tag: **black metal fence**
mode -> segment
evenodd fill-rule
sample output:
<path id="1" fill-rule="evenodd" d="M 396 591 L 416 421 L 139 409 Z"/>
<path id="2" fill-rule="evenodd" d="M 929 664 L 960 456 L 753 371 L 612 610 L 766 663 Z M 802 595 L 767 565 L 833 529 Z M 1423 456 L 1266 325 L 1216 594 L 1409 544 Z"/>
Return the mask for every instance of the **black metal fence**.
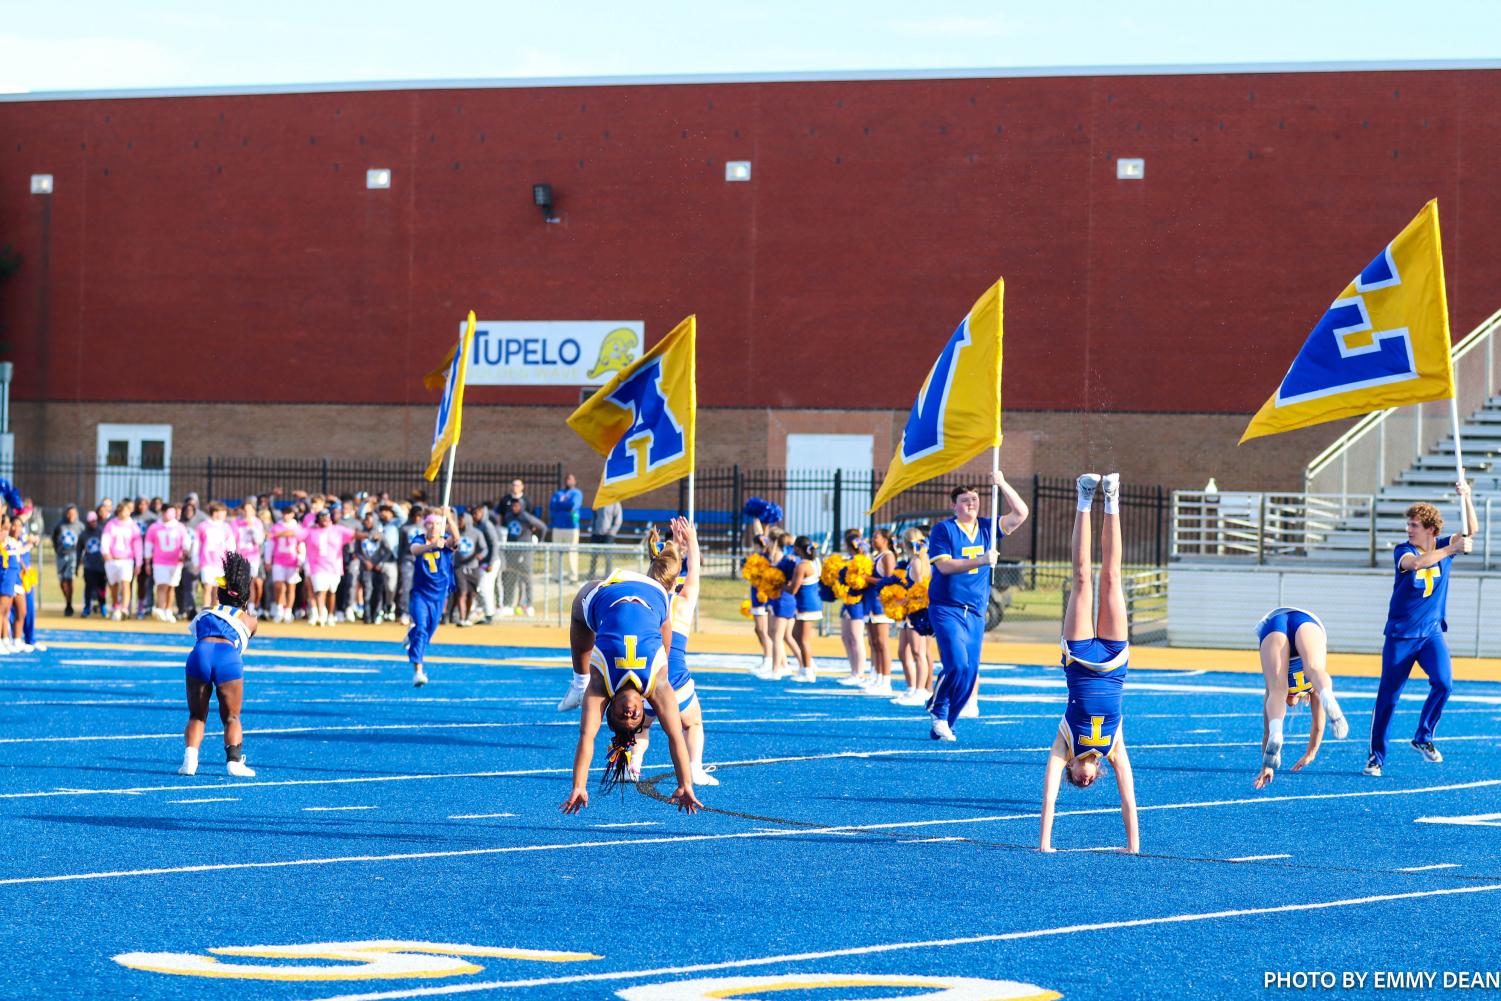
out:
<path id="1" fill-rule="evenodd" d="M 169 468 L 110 465 L 88 459 L 15 463 L 11 478 L 21 491 L 51 513 L 71 502 L 90 506 L 101 496 L 181 498 L 192 491 L 207 499 L 233 500 L 277 491 L 289 498 L 295 490 L 320 493 L 386 492 L 402 500 L 421 488 L 431 497 L 440 495 L 443 481 L 425 482 L 419 464 L 408 461 L 339 459 L 173 458 Z M 710 549 L 737 551 L 743 546 L 746 520 L 742 514 L 746 498 L 759 497 L 783 505 L 788 529 L 831 543 L 850 527 L 927 525 L 952 513 L 950 492 L 956 485 L 976 486 L 984 497 L 990 492 L 972 475 L 952 475 L 921 483 L 867 514 L 885 471 L 797 470 L 734 466 L 698 470 L 695 478 L 695 508 L 700 531 Z M 1073 480 L 1036 476 L 1013 484 L 1030 508 L 1029 522 L 1001 545 L 1002 558 L 1030 562 L 1068 562 L 1076 496 Z M 1157 567 L 1167 562 L 1171 495 L 1162 486 L 1124 485 L 1120 503 L 1126 564 Z M 563 464 L 464 463 L 455 469 L 453 497 L 462 505 L 500 498 L 516 477 L 525 480 L 532 503 L 542 506 L 566 473 Z M 672 488 L 656 491 L 627 505 L 628 522 L 659 521 L 688 508 L 688 485 L 685 479 Z"/>

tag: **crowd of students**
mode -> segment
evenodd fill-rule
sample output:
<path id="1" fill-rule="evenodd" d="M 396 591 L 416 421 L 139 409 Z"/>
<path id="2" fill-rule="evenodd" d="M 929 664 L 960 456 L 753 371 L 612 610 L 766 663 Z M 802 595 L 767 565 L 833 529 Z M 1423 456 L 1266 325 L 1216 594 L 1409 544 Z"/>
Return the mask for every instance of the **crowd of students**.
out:
<path id="1" fill-rule="evenodd" d="M 321 627 L 343 622 L 410 621 L 413 578 L 412 537 L 420 532 L 424 515 L 433 509 L 419 493 L 402 502 L 385 493 L 295 494 L 286 498 L 278 491 L 227 503 L 189 493 L 180 503 L 160 498 L 105 499 L 86 513 L 69 504 L 50 535 L 67 616 L 103 615 L 116 620 L 151 617 L 166 622 L 191 620 L 200 608 L 214 607 L 225 554 L 238 552 L 250 567 L 249 607 L 274 623 L 304 619 Z M 444 618 L 461 627 L 491 621 L 497 617 L 534 615 L 532 552 L 506 551 L 507 543 L 553 541 L 577 544 L 584 499 L 570 474 L 548 504 L 551 526 L 538 517 L 520 479 L 496 503 L 483 502 L 460 512 L 458 545 L 454 555 L 455 591 Z M 593 541 L 613 542 L 622 512 L 615 506 L 595 513 Z M 577 551 L 565 555 L 565 566 L 577 580 Z M 82 579 L 81 597 L 75 610 L 76 581 Z"/>

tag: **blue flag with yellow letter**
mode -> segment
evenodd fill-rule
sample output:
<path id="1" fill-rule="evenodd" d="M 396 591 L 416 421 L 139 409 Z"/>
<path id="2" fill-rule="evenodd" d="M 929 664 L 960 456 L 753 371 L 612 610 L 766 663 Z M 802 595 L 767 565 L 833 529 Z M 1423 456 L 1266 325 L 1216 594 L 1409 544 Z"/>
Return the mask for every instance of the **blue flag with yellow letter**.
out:
<path id="1" fill-rule="evenodd" d="M 430 481 L 435 479 L 446 453 L 458 442 L 461 430 L 462 404 L 470 343 L 474 335 L 476 320 L 475 312 L 469 311 L 466 327 L 450 358 L 442 396 L 440 399 L 430 460 L 423 476 Z"/>
<path id="2" fill-rule="evenodd" d="M 1437 207 L 1435 199 L 1337 296 L 1314 328 L 1275 392 L 1250 422 L 1240 441 L 1397 406 L 1454 397 L 1450 338 Z"/>
<path id="3" fill-rule="evenodd" d="M 871 512 L 902 491 L 960 466 L 988 448 L 997 447 L 1001 441 L 1002 314 L 1004 282 L 1002 278 L 982 295 L 949 339 L 926 378 L 904 428 L 903 435 L 881 487 L 871 505 Z"/>
<path id="4" fill-rule="evenodd" d="M 628 499 L 693 473 L 695 460 L 696 389 L 696 317 L 690 315 L 640 358 L 619 373 L 580 406 L 566 421 L 591 448 L 606 458 L 604 470 L 592 507 Z"/>

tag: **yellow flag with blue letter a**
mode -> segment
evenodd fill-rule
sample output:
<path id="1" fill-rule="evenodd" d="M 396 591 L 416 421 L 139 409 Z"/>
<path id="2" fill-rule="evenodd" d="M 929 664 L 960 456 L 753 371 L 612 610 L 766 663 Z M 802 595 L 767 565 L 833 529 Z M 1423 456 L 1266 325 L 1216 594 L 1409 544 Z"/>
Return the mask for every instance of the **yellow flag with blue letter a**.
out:
<path id="1" fill-rule="evenodd" d="M 1002 278 L 982 295 L 949 339 L 926 378 L 904 428 L 903 435 L 884 480 L 870 507 L 872 512 L 895 495 L 919 483 L 951 471 L 1002 440 L 1001 423 L 1002 318 L 1004 282 Z"/>
<path id="2" fill-rule="evenodd" d="M 693 473 L 695 461 L 696 389 L 696 316 L 689 316 L 639 359 L 618 373 L 579 407 L 566 421 L 591 448 L 606 458 L 604 470 L 592 507 L 628 499 Z"/>
<path id="3" fill-rule="evenodd" d="M 460 439 L 462 404 L 470 345 L 475 331 L 476 317 L 474 311 L 469 311 L 466 327 L 450 357 L 442 396 L 439 403 L 429 464 L 424 472 L 425 480 L 434 480 L 446 454 Z"/>
<path id="4" fill-rule="evenodd" d="M 1276 390 L 1249 423 L 1241 441 L 1387 408 L 1454 397 L 1450 338 L 1437 207 L 1435 199 L 1340 293 L 1318 322 Z"/>

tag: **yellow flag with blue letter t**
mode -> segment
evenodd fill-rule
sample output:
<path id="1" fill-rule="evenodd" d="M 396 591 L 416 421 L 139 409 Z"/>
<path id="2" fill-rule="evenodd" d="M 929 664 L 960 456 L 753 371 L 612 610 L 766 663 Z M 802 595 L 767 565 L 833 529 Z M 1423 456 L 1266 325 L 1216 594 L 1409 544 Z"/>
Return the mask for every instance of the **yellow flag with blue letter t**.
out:
<path id="1" fill-rule="evenodd" d="M 895 495 L 915 485 L 955 469 L 987 449 L 998 446 L 1002 440 L 1001 425 L 1002 322 L 1004 279 L 987 289 L 952 334 L 926 378 L 907 421 L 900 442 L 881 487 L 871 505 L 872 512 Z"/>
<path id="2" fill-rule="evenodd" d="M 1340 293 L 1318 322 L 1273 395 L 1252 419 L 1240 441 L 1388 408 L 1454 397 L 1450 338 L 1437 207 L 1435 199 Z"/>
<path id="3" fill-rule="evenodd" d="M 620 372 L 576 409 L 567 422 L 591 448 L 605 457 L 604 473 L 591 506 L 595 507 L 633 497 L 693 473 L 695 460 L 696 391 L 696 316 L 689 316 L 639 359 Z"/>
<path id="4" fill-rule="evenodd" d="M 466 327 L 449 359 L 443 392 L 440 399 L 430 460 L 424 473 L 425 479 L 431 481 L 435 479 L 446 454 L 460 440 L 462 405 L 470 346 L 475 331 L 476 317 L 474 311 L 469 311 Z"/>

